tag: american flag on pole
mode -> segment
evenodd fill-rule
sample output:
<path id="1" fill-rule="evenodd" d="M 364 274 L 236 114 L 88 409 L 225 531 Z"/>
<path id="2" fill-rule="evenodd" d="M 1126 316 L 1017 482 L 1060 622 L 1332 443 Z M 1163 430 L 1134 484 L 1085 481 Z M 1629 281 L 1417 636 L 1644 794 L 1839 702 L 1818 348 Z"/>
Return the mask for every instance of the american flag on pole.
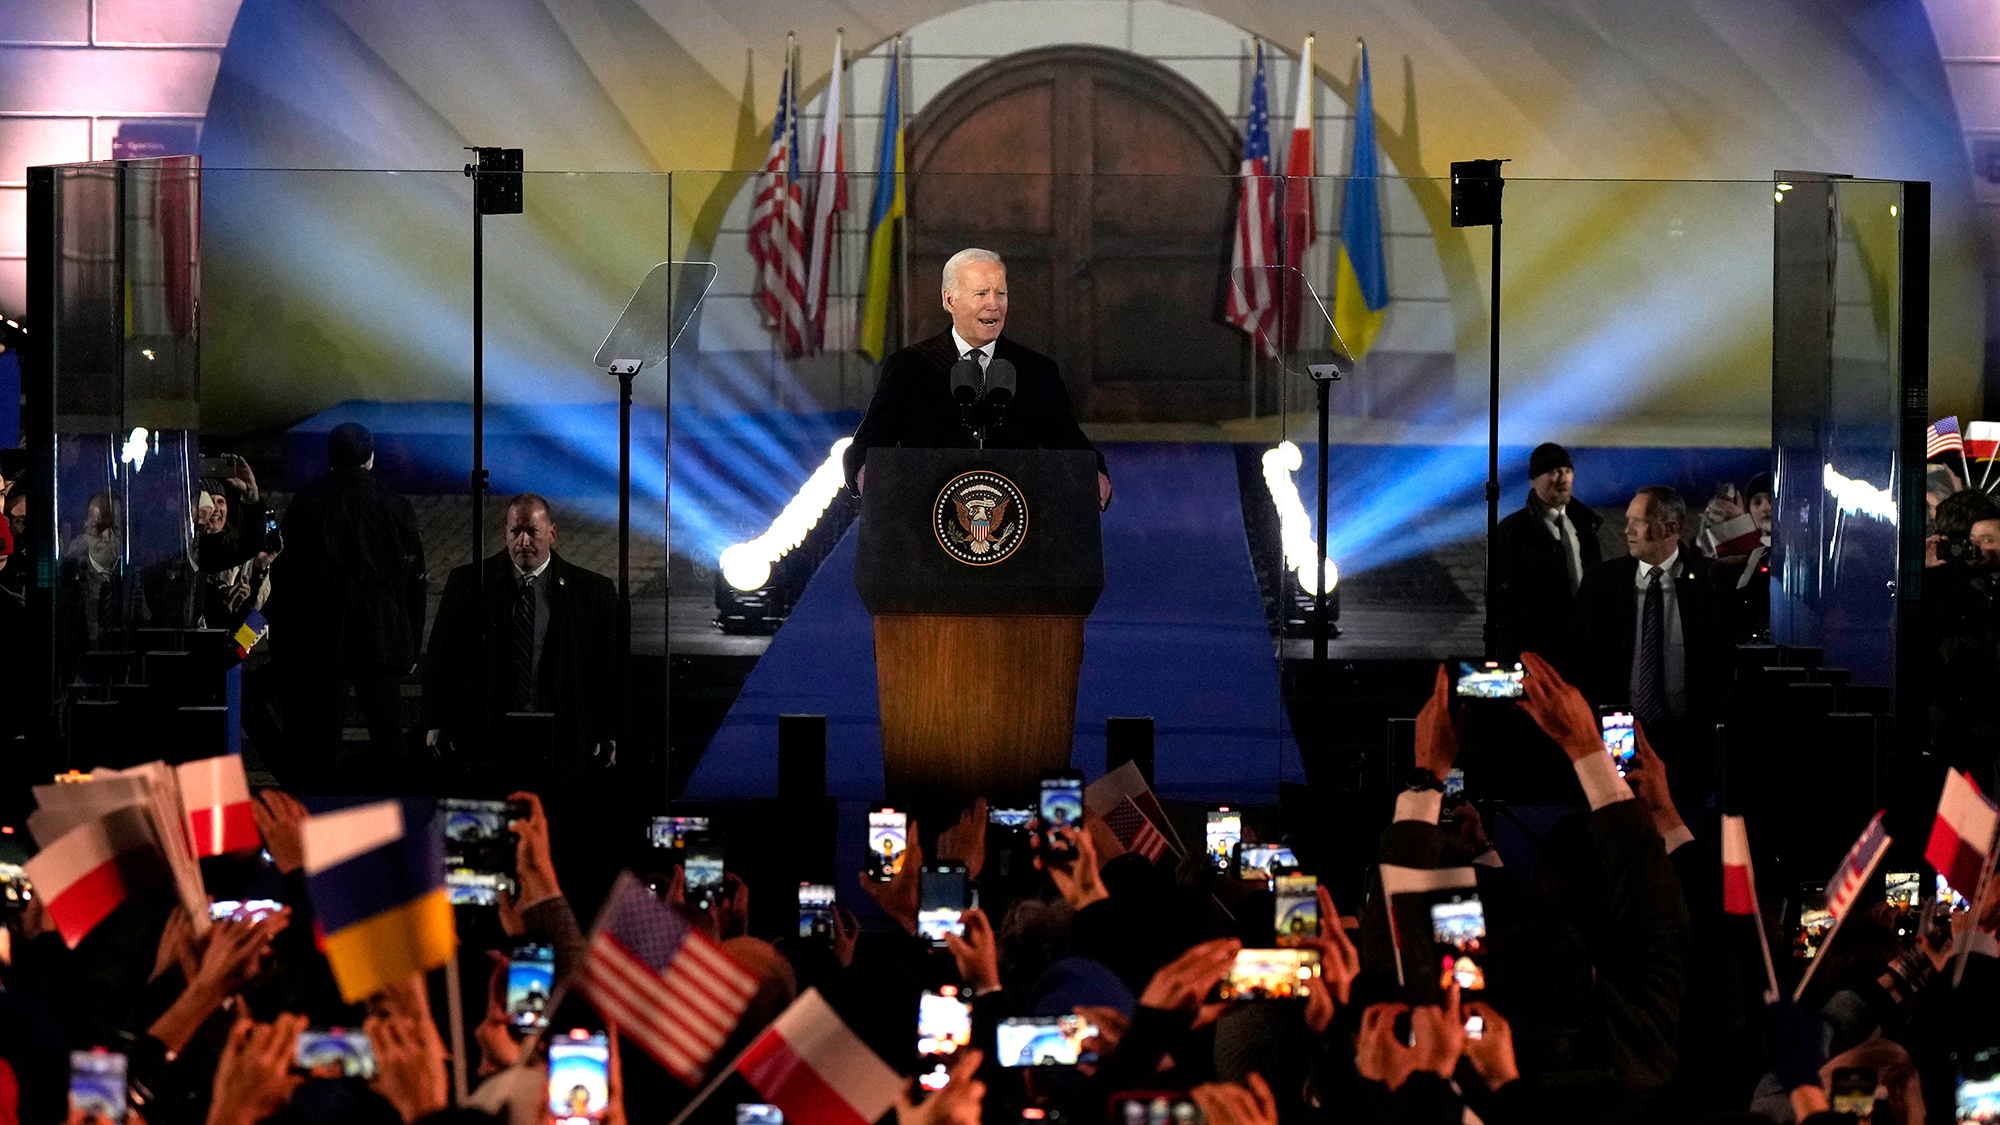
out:
<path id="1" fill-rule="evenodd" d="M 1827 885 L 1827 906 L 1836 921 L 1843 917 L 1863 889 L 1891 843 L 1891 839 L 1883 829 L 1883 812 L 1878 811 L 1846 856 Z"/>
<path id="2" fill-rule="evenodd" d="M 1956 416 L 1948 416 L 1932 423 L 1926 430 L 1926 459 L 1934 457 L 1946 452 L 1956 451 L 1964 454 L 1964 445 Z"/>
<path id="3" fill-rule="evenodd" d="M 844 170 L 844 116 L 843 37 L 837 33 L 830 81 L 828 86 L 820 135 L 813 203 L 814 216 L 811 228 L 805 292 L 809 348 L 816 352 L 825 350 L 827 343 L 829 292 L 837 232 L 837 216 L 849 208 Z"/>
<path id="4" fill-rule="evenodd" d="M 805 353 L 807 334 L 804 306 L 806 274 L 803 198 L 799 175 L 797 91 L 792 72 L 792 50 L 788 41 L 786 71 L 783 77 L 766 165 L 761 173 L 748 235 L 750 253 L 757 264 L 756 297 L 767 326 L 780 331 L 784 355 L 793 359 Z"/>
<path id="5" fill-rule="evenodd" d="M 755 977 L 727 955 L 717 943 L 655 897 L 645 885 L 627 872 L 621 874 L 598 918 L 585 958 L 577 971 L 577 987 L 601 1013 L 670 1072 L 690 1086 L 698 1084 L 712 1058 L 734 1030 L 758 986 Z"/>
<path id="6" fill-rule="evenodd" d="M 1257 41 L 1250 109 L 1241 164 L 1239 205 L 1231 254 L 1231 285 L 1224 318 L 1253 337 L 1263 358 L 1276 358 L 1276 343 L 1273 333 L 1276 309 L 1271 268 L 1277 260 L 1267 85 L 1265 62 L 1261 41 Z"/>
<path id="7" fill-rule="evenodd" d="M 1105 823 L 1117 840 L 1130 851 L 1138 853 L 1150 861 L 1156 861 L 1170 846 L 1166 838 L 1128 796 L 1105 816 Z"/>

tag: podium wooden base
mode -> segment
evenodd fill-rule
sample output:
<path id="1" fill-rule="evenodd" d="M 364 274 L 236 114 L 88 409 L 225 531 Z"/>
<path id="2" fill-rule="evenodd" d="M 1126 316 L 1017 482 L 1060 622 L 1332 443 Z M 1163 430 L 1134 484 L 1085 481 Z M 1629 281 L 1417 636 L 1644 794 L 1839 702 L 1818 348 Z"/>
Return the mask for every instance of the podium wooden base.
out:
<path id="1" fill-rule="evenodd" d="M 1083 651 L 1083 616 L 979 616 L 878 614 L 874 623 L 886 787 L 890 800 L 896 804 L 962 807 L 978 794 L 998 802 L 1030 803 L 1042 771 L 1070 767 L 1079 674 Z"/>

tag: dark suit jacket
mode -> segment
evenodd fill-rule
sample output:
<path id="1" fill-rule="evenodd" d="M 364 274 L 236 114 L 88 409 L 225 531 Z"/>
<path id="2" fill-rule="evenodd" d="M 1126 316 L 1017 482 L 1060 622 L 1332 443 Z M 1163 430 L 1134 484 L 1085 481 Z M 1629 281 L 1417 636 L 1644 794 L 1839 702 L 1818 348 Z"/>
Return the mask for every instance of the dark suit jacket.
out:
<path id="1" fill-rule="evenodd" d="M 372 666 L 401 673 L 413 666 L 423 633 L 426 587 L 424 552 L 411 503 L 380 482 L 369 470 L 331 470 L 294 496 L 281 522 L 285 548 L 272 567 L 272 594 L 264 615 L 286 633 L 286 658 L 343 667 Z"/>
<path id="2" fill-rule="evenodd" d="M 1630 678 L 1640 594 L 1635 585 L 1639 561 L 1629 556 L 1603 563 L 1586 574 L 1575 598 L 1572 665 L 1563 670 L 1594 705 L 1629 704 Z M 1688 717 L 1698 720 L 1714 713 L 1729 679 L 1730 661 L 1728 604 L 1712 582 L 1713 562 L 1684 546 L 1676 563 L 1675 592 L 1684 641 L 1686 710 Z"/>
<path id="3" fill-rule="evenodd" d="M 1566 560 L 1560 542 L 1549 534 L 1536 502 L 1531 502 L 1499 522 L 1494 533 L 1492 549 L 1494 576 L 1491 615 L 1502 652 L 1509 656 L 1530 650 L 1562 667 L 1566 662 L 1572 604 Z M 1603 518 L 1574 496 L 1565 511 L 1577 534 L 1581 570 L 1586 574 L 1601 562 L 1598 533 Z"/>
<path id="4" fill-rule="evenodd" d="M 600 741 L 616 738 L 617 692 L 615 661 L 616 592 L 612 580 L 553 555 L 542 580 L 548 581 L 549 619 L 540 662 L 537 692 L 540 707 L 554 713 L 557 756 L 579 762 Z M 511 559 L 503 551 L 484 559 L 486 641 L 481 648 L 472 563 L 455 568 L 448 576 L 424 664 L 424 728 L 446 730 L 462 745 L 477 742 L 481 675 L 490 686 L 493 716 L 505 713 L 512 674 L 510 635 L 515 586 Z"/>
<path id="5" fill-rule="evenodd" d="M 900 446 L 916 448 L 974 448 L 974 438 L 961 422 L 960 409 L 951 396 L 950 370 L 959 357 L 950 330 L 892 353 L 881 364 L 876 392 L 844 458 L 846 481 L 852 490 L 870 448 Z M 998 339 L 993 358 L 1009 360 L 1017 370 L 1017 390 L 999 425 L 990 427 L 985 444 L 994 448 L 1095 450 L 1079 426 L 1056 362 L 1003 336 Z M 1098 456 L 1099 472 L 1105 472 L 1102 455 Z"/>

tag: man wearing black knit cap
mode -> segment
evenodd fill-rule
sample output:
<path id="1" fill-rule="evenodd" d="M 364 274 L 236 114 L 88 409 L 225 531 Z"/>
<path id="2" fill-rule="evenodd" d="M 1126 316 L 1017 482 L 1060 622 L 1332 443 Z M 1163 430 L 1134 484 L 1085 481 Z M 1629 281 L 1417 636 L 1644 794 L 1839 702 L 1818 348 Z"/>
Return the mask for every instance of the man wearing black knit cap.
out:
<path id="1" fill-rule="evenodd" d="M 1524 507 L 1503 519 L 1496 528 L 1492 548 L 1494 579 L 1489 618 L 1501 652 L 1510 657 L 1524 651 L 1533 651 L 1561 667 L 1566 666 L 1572 600 L 1584 574 L 1601 560 L 1597 536 L 1602 519 L 1584 503 L 1573 503 L 1574 469 L 1567 449 L 1551 442 L 1536 447 L 1529 460 L 1530 491 Z"/>
<path id="2" fill-rule="evenodd" d="M 273 648 L 284 686 L 285 752 L 270 756 L 283 784 L 321 791 L 392 790 L 396 779 L 380 772 L 401 762 L 404 753 L 400 684 L 413 668 L 422 640 L 426 588 L 424 553 L 411 504 L 375 478 L 372 434 L 358 423 L 342 423 L 328 437 L 329 471 L 296 494 L 285 512 L 281 529 L 286 547 L 273 566 L 271 600 L 265 612 L 273 627 Z M 341 736 L 350 684 L 370 734 L 367 754 L 348 751 Z"/>

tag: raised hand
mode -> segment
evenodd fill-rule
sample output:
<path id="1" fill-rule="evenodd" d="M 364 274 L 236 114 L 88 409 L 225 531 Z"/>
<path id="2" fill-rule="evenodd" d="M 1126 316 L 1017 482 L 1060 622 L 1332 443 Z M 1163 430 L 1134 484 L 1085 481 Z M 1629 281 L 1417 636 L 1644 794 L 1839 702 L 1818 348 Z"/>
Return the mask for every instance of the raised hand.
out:
<path id="1" fill-rule="evenodd" d="M 976 881 L 983 869 L 988 813 L 988 803 L 984 797 L 978 797 L 971 808 L 963 812 L 958 822 L 940 834 L 937 841 L 938 858 L 943 862 L 961 861 L 966 867 L 968 881 Z"/>
<path id="2" fill-rule="evenodd" d="M 880 883 L 870 878 L 866 871 L 859 872 L 858 877 L 864 891 L 893 919 L 912 935 L 916 933 L 919 902 L 919 879 L 924 856 L 919 840 L 918 822 L 912 817 L 907 824 L 906 835 L 907 843 L 900 868 L 889 883 Z"/>
<path id="3" fill-rule="evenodd" d="M 1189 1093 L 1202 1111 L 1207 1125 L 1277 1125 L 1279 1118 L 1274 1094 L 1259 1073 L 1251 1072 L 1246 1077 L 1245 1084 L 1225 1083 L 1210 1083 L 1194 1087 Z"/>
<path id="4" fill-rule="evenodd" d="M 1067 842 L 1071 846 L 1073 858 L 1069 863 L 1044 865 L 1039 854 L 1035 860 L 1035 865 L 1048 871 L 1058 890 L 1072 909 L 1079 911 L 1095 902 L 1107 899 L 1109 895 L 1101 880 L 1097 846 L 1090 833 L 1073 826 L 1060 826 L 1051 830 L 1051 834 Z"/>
<path id="5" fill-rule="evenodd" d="M 291 874 L 303 867 L 302 825 L 309 814 L 302 804 L 288 794 L 276 789 L 265 789 L 257 793 L 251 803 L 253 817 L 274 864 L 282 874 Z"/>
<path id="6" fill-rule="evenodd" d="M 1637 749 L 1626 778 L 1630 786 L 1649 808 L 1656 827 L 1663 837 L 1676 828 L 1683 828 L 1685 824 L 1673 800 L 1664 763 L 1651 746 L 1641 723 L 1634 718 Z"/>
<path id="7" fill-rule="evenodd" d="M 304 1077 L 291 1072 L 298 1034 L 307 1026 L 306 1016 L 285 1012 L 270 1024 L 257 1024 L 248 1018 L 246 1009 L 239 1009 L 239 1017 L 230 1032 L 214 1075 L 207 1125 L 254 1125 L 280 1112 Z"/>
<path id="8" fill-rule="evenodd" d="M 1564 680 L 1551 664 L 1534 653 L 1522 653 L 1521 660 L 1527 672 L 1523 682 L 1525 694 L 1519 705 L 1573 762 L 1581 761 L 1590 754 L 1604 752 L 1595 711 L 1579 691 Z"/>
<path id="9" fill-rule="evenodd" d="M 1316 1033 L 1323 1033 L 1330 1024 L 1337 1008 L 1349 1003 L 1352 984 L 1361 970 L 1358 951 L 1341 926 L 1328 889 L 1321 885 L 1318 889 L 1320 928 L 1320 937 L 1296 939 L 1295 945 L 1320 951 L 1322 963 L 1322 982 L 1308 994 L 1305 1012 L 1306 1024 Z"/>
<path id="10" fill-rule="evenodd" d="M 1453 706 L 1451 682 L 1445 665 L 1440 664 L 1435 677 L 1433 693 L 1416 717 L 1414 764 L 1428 771 L 1442 784 L 1459 754 L 1459 739 Z"/>
<path id="11" fill-rule="evenodd" d="M 1170 1010 L 1194 1010 L 1200 1007 L 1209 993 L 1229 970 L 1243 944 L 1233 937 L 1212 940 L 1195 945 L 1156 972 L 1139 999 L 1141 1006 Z"/>
<path id="12" fill-rule="evenodd" d="M 1000 988 L 1000 980 L 997 964 L 997 939 L 987 915 L 977 908 L 963 911 L 964 936 L 946 932 L 946 944 L 956 963 L 961 980 L 976 995 Z"/>
<path id="13" fill-rule="evenodd" d="M 450 1093 L 446 1067 L 446 1053 L 435 1026 L 429 1020 L 403 1016 L 370 1016 L 363 1025 L 376 1059 L 377 1075 L 368 1084 L 395 1108 L 406 1125 L 446 1107 Z"/>
<path id="14" fill-rule="evenodd" d="M 1466 1016 L 1477 1016 L 1484 1022 L 1480 1038 L 1466 1036 L 1462 1051 L 1490 1090 L 1496 1090 L 1519 1078 L 1509 1021 L 1489 1005 L 1482 1002 L 1472 1002 L 1463 1006 Z"/>
<path id="15" fill-rule="evenodd" d="M 898 1093 L 895 1103 L 897 1125 L 980 1125 L 985 1085 L 974 1077 L 983 1058 L 983 1053 L 975 1048 L 959 1052 L 948 1070 L 947 1084 L 943 1089 L 932 1093 L 920 1106 L 911 1102 L 908 1089 Z"/>
<path id="16" fill-rule="evenodd" d="M 517 835 L 516 856 L 516 872 L 520 883 L 519 906 L 525 908 L 562 894 L 553 865 L 548 820 L 539 796 L 531 792 L 519 791 L 509 794 L 508 800 L 525 802 L 528 807 L 528 817 L 510 823 L 509 828 Z"/>

